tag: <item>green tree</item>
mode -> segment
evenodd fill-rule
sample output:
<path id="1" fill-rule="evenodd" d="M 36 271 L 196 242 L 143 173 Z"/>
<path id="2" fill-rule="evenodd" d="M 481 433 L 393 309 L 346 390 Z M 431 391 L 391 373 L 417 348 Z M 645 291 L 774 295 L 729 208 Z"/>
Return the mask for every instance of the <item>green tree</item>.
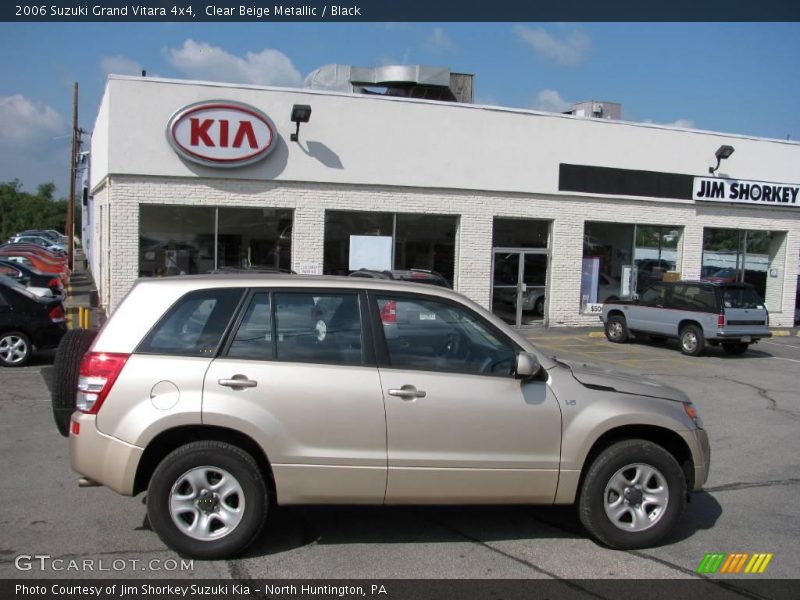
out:
<path id="1" fill-rule="evenodd" d="M 19 180 L 0 183 L 0 241 L 5 241 L 17 232 L 29 229 L 53 229 L 64 232 L 68 204 L 66 199 L 54 199 L 55 185 L 51 182 L 40 184 L 35 194 L 24 191 Z M 79 231 L 79 221 L 76 221 L 76 230 Z"/>

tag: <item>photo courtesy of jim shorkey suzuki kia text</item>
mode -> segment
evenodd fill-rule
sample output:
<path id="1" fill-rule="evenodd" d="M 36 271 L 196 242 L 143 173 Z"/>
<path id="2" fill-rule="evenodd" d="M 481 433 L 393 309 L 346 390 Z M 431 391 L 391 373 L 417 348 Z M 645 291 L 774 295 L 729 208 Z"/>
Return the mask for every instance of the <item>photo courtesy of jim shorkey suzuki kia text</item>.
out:
<path id="1" fill-rule="evenodd" d="M 16 584 L 14 593 L 18 596 L 34 596 L 50 594 L 58 596 L 107 597 L 133 597 L 150 596 L 158 598 L 171 597 L 193 598 L 197 596 L 206 596 L 223 597 L 230 595 L 238 596 L 249 596 L 262 593 L 267 596 L 312 595 L 321 595 L 342 597 L 353 596 L 389 596 L 389 590 L 385 585 L 379 584 L 352 585 L 300 584 L 277 585 L 267 584 L 263 586 L 237 583 L 212 584 L 208 585 L 194 584 L 103 584 L 88 585 L 74 584 L 61 584 L 39 585 Z"/>

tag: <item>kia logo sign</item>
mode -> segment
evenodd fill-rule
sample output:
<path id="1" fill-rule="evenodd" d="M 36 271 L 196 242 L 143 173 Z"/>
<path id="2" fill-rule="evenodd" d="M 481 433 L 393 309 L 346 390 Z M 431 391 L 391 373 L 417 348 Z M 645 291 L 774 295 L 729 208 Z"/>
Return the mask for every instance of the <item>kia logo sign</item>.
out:
<path id="1" fill-rule="evenodd" d="M 264 158 L 274 149 L 277 136 L 273 122 L 262 112 L 248 105 L 229 101 L 209 101 L 189 105 L 176 112 L 169 121 L 167 127 L 167 139 L 175 151 L 185 159 L 207 166 L 218 167 L 236 167 L 251 164 Z"/>

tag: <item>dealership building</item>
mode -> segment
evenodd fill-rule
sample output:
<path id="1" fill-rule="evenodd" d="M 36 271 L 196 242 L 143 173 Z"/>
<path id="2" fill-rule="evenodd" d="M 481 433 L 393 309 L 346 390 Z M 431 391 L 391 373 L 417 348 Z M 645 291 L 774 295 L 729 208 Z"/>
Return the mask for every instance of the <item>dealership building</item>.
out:
<path id="1" fill-rule="evenodd" d="M 745 280 L 753 284 L 765 300 L 774 327 L 794 324 L 800 245 L 800 143 L 623 121 L 619 104 L 586 101 L 567 115 L 472 104 L 472 77 L 442 68 L 414 67 L 357 68 L 332 65 L 316 70 L 299 89 L 110 75 L 91 136 L 91 166 L 82 237 L 103 307 L 112 312 L 137 278 L 246 268 L 292 270 L 300 274 L 346 275 L 358 269 L 425 269 L 439 272 L 457 290 L 516 325 L 598 326 L 597 310 L 606 298 L 629 296 L 661 278 Z"/>

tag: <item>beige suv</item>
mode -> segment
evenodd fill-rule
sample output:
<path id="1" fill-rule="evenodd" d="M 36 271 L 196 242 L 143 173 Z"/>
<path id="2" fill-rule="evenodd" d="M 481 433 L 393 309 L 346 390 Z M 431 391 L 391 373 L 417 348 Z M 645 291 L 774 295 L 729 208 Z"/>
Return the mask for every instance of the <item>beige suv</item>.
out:
<path id="1" fill-rule="evenodd" d="M 80 364 L 76 409 L 69 424 L 71 460 L 84 485 L 102 484 L 126 496 L 146 491 L 149 521 L 164 542 L 179 553 L 200 558 L 221 558 L 237 554 L 257 537 L 273 504 L 578 504 L 581 522 L 595 539 L 617 549 L 654 545 L 676 527 L 690 491 L 699 489 L 707 478 L 710 456 L 707 436 L 689 399 L 680 391 L 645 381 L 549 358 L 483 308 L 454 292 L 443 288 L 382 280 L 275 275 L 230 276 L 222 275 L 139 280 L 103 328 Z"/>

